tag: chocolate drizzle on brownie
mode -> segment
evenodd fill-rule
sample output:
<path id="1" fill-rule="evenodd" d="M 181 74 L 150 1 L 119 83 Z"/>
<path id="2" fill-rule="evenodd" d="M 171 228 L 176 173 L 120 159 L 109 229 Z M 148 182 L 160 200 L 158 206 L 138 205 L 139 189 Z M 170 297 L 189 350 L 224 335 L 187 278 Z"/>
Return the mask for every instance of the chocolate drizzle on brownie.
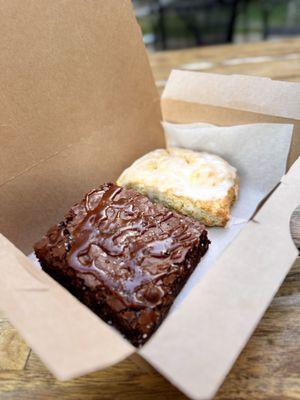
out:
<path id="1" fill-rule="evenodd" d="M 88 193 L 82 201 L 74 206 L 66 216 L 64 221 L 50 229 L 47 234 L 35 247 L 35 251 L 44 269 L 105 320 L 109 321 L 137 346 L 144 343 L 158 326 L 166 314 L 178 293 L 208 247 L 207 232 L 199 222 L 171 211 L 132 190 L 124 189 L 110 183 Z"/>

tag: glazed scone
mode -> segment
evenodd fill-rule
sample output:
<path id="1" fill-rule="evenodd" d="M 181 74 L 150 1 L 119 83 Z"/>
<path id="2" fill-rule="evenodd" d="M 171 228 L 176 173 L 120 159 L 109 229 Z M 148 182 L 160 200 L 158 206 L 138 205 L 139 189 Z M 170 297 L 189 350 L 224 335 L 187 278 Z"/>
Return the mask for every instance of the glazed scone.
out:
<path id="1" fill-rule="evenodd" d="M 230 210 L 238 194 L 238 178 L 236 169 L 219 156 L 207 153 L 178 148 L 156 149 L 136 161 L 122 173 L 117 182 L 121 186 L 132 188 L 154 200 L 185 215 L 191 216 L 209 226 L 225 226 L 230 218 Z"/>

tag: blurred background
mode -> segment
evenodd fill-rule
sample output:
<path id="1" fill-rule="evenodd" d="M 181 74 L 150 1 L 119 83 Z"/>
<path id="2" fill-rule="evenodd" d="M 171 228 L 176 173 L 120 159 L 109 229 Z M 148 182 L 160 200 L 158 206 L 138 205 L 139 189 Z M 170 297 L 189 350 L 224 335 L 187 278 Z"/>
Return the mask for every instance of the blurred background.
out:
<path id="1" fill-rule="evenodd" d="M 142 29 L 145 44 L 150 51 L 175 49 L 216 44 L 250 42 L 275 39 L 289 36 L 300 35 L 300 0 L 133 0 L 136 15 Z"/>

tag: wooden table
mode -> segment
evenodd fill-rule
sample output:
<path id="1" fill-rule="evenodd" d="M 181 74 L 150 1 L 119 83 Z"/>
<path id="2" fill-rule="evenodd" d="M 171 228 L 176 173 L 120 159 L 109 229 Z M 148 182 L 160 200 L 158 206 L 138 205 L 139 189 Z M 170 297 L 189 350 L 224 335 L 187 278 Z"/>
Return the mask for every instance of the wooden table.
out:
<path id="1" fill-rule="evenodd" d="M 277 399 L 300 399 L 300 259 L 298 259 L 273 301 L 270 307 L 218 393 L 217 399 Z M 40 400 L 63 399 L 83 400 L 110 399 L 178 399 L 186 398 L 155 372 L 150 374 L 129 359 L 116 366 L 66 383 L 56 381 L 22 340 L 16 331 L 2 315 L 0 315 L 0 399 Z M 210 47 L 188 50 L 151 54 L 150 60 L 159 89 L 162 89 L 171 69 L 175 67 L 226 73 L 238 73 L 268 76 L 277 79 L 300 81 L 300 38 L 274 42 Z M 299 241 L 300 236 L 299 219 L 293 218 L 293 226 Z"/>

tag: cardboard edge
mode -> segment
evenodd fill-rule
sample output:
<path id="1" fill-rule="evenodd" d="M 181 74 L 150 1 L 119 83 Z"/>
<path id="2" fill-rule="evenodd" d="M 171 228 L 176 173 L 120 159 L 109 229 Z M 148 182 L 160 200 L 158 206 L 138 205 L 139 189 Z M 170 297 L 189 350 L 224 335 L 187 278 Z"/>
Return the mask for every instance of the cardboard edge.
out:
<path id="1" fill-rule="evenodd" d="M 29 259 L 0 233 L 0 283 L 1 287 L 0 296 L 0 307 L 9 320 L 18 330 L 29 346 L 34 350 L 56 378 L 60 380 L 68 380 L 96 370 L 105 368 L 118 362 L 135 353 L 136 349 L 115 330 L 99 318 L 65 289 L 40 269 L 35 266 Z"/>
<path id="2" fill-rule="evenodd" d="M 141 349 L 140 354 L 155 368 L 185 394 L 194 400 L 204 400 L 213 398 L 268 307 L 290 268 L 298 257 L 298 253 L 290 232 L 290 216 L 300 202 L 300 157 L 290 173 L 287 174 L 285 183 L 281 183 L 257 214 L 254 220 L 248 222 L 235 239 L 222 254 L 203 278 L 192 290 L 181 306 L 169 316 L 149 342 Z M 274 252 L 268 255 L 254 245 L 263 242 Z M 289 175 L 295 176 L 298 171 L 297 184 L 287 183 Z M 184 335 L 190 336 L 190 340 L 180 344 L 177 338 Z M 245 249 L 244 258 L 236 258 L 242 245 Z M 176 347 L 176 357 L 179 361 L 180 367 L 175 365 L 172 351 Z M 273 235 L 281 244 L 274 248 Z M 273 215 L 280 216 L 280 223 Z M 237 259 L 237 263 L 232 263 L 232 259 Z M 196 346 L 198 352 L 192 350 Z"/>
<path id="3" fill-rule="evenodd" d="M 300 84 L 297 82 L 291 82 L 272 80 L 272 78 L 247 75 L 233 74 L 228 75 L 176 69 L 172 69 L 170 75 L 162 95 L 162 102 L 166 99 L 170 99 L 202 104 L 207 106 L 212 105 L 242 111 L 248 111 L 260 114 L 263 114 L 292 119 L 299 119 L 299 110 L 297 106 L 300 100 Z M 258 96 L 256 95 L 262 91 L 266 91 L 264 95 Z M 263 100 L 268 97 L 268 102 Z M 195 90 L 200 87 L 201 91 Z"/>

